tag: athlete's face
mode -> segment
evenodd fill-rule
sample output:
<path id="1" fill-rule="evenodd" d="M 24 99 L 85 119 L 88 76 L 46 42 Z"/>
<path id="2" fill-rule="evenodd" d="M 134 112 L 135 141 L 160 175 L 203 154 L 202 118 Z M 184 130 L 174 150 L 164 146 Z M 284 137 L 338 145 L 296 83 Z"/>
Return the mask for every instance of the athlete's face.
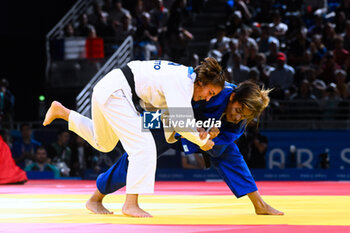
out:
<path id="1" fill-rule="evenodd" d="M 199 83 L 195 83 L 194 86 L 193 100 L 196 101 L 204 100 L 209 101 L 211 97 L 212 97 L 218 94 L 222 89 L 220 86 L 216 86 L 212 84 L 203 85 L 200 81 Z"/>
<path id="2" fill-rule="evenodd" d="M 243 120 L 247 119 L 252 113 L 252 111 L 248 109 L 243 107 L 242 104 L 237 101 L 233 102 L 232 101 L 234 97 L 234 93 L 230 96 L 230 100 L 227 106 L 226 111 L 226 117 L 227 121 L 231 122 L 236 124 Z"/>

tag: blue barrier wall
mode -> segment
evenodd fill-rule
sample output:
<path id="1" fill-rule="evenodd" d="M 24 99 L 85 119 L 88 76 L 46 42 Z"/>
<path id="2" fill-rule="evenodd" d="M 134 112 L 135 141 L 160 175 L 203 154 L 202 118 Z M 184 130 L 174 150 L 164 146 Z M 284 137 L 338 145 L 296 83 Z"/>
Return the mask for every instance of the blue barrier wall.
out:
<path id="1" fill-rule="evenodd" d="M 297 131 L 265 131 L 260 132 L 267 137 L 269 142 L 268 146 L 268 150 L 266 154 L 266 164 L 267 169 L 250 169 L 255 180 L 260 181 L 267 180 L 271 181 L 275 180 L 280 181 L 296 180 L 315 181 L 323 181 L 328 180 L 332 181 L 339 180 L 350 180 L 350 130 Z M 157 180 L 212 180 L 221 179 L 214 169 L 202 170 L 167 169 L 157 169 Z M 327 150 L 329 151 L 329 169 L 324 169 L 320 168 L 320 164 L 321 160 L 319 155 Z M 295 146 L 294 158 L 290 151 L 291 144 Z"/>
<path id="2" fill-rule="evenodd" d="M 262 134 L 268 137 L 269 143 L 266 158 L 267 168 L 271 169 L 280 168 L 290 168 L 297 167 L 301 168 L 314 169 L 319 167 L 320 161 L 319 155 L 329 149 L 330 169 L 339 169 L 341 170 L 350 168 L 350 130 L 339 131 L 331 130 L 327 131 L 323 131 L 261 131 Z M 293 159 L 290 152 L 290 146 L 292 145 L 296 146 L 295 163 L 293 163 Z"/>

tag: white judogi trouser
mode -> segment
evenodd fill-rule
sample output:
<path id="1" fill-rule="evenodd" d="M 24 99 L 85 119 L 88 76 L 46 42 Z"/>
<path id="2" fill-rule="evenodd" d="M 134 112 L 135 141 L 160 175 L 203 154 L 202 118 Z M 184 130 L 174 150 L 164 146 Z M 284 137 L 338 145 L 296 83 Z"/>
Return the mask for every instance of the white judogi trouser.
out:
<path id="1" fill-rule="evenodd" d="M 92 120 L 72 110 L 69 117 L 69 129 L 83 138 L 92 146 L 98 150 L 104 152 L 112 151 L 120 138 L 122 144 L 128 155 L 129 164 L 127 173 L 126 194 L 154 193 L 154 188 L 156 165 L 156 146 L 152 135 L 150 131 L 142 130 L 142 119 L 137 113 L 133 105 L 125 95 L 131 95 L 131 92 L 119 89 L 110 96 L 105 103 L 100 103 L 99 99 L 93 93 L 92 100 Z"/>

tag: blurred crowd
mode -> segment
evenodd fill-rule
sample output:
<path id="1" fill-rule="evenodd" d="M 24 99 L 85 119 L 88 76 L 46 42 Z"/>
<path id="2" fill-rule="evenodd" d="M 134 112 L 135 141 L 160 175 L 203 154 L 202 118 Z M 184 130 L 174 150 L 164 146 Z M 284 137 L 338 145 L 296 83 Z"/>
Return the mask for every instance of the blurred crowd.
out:
<path id="1" fill-rule="evenodd" d="M 349 108 L 348 101 L 350 97 L 350 4 L 350 0 L 332 1 L 313 1 L 309 0 L 301 1 L 297 0 L 289 1 L 268 0 L 260 1 L 238 0 L 229 2 L 227 21 L 217 25 L 217 36 L 210 41 L 208 56 L 215 56 L 228 71 L 232 82 L 237 83 L 250 79 L 273 90 L 270 96 L 274 100 L 295 100 L 293 104 L 297 105 L 302 113 L 313 108 L 313 117 L 317 118 L 322 113 L 341 107 L 343 111 Z M 272 107 L 281 107 L 277 101 L 272 101 Z M 299 117 L 296 111 L 290 114 L 292 118 Z M 308 116 L 303 114 L 302 119 Z"/>
<path id="2" fill-rule="evenodd" d="M 102 1 L 93 1 L 93 10 L 80 16 L 78 24 L 69 23 L 65 28 L 63 34 L 65 38 L 77 37 L 96 38 L 102 38 L 104 42 L 105 52 L 108 57 L 109 51 L 113 51 L 129 36 L 133 36 L 135 47 L 135 59 L 146 60 L 157 58 L 171 57 L 175 59 L 185 55 L 187 44 L 194 37 L 184 26 L 190 22 L 192 18 L 187 0 L 181 0 L 167 1 L 170 5 L 170 9 L 166 8 L 162 0 L 141 0 L 133 1 L 111 0 L 106 0 Z M 196 5 L 201 4 L 202 0 L 195 0 L 190 4 L 191 12 L 196 11 Z"/>
<path id="3" fill-rule="evenodd" d="M 320 112 L 325 112 L 324 117 L 340 116 L 344 118 L 350 97 L 350 58 L 349 54 L 350 46 L 350 0 L 294 0 L 290 1 L 282 0 L 264 0 L 260 1 L 242 0 L 220 0 L 217 5 L 224 4 L 223 20 L 216 22 L 216 36 L 207 41 L 207 56 L 215 57 L 229 73 L 230 81 L 236 83 L 250 79 L 266 87 L 273 88 L 271 95 L 272 99 L 279 100 L 295 100 L 300 113 L 307 113 L 310 115 L 301 114 L 301 119 L 310 116 L 316 119 Z M 89 37 L 99 37 L 103 39 L 106 47 L 117 48 L 128 36 L 132 36 L 134 40 L 134 59 L 144 60 L 155 59 L 165 59 L 196 66 L 202 58 L 195 53 L 189 54 L 189 42 L 197 40 L 191 31 L 197 23 L 196 15 L 210 13 L 210 9 L 205 9 L 208 0 L 164 0 L 138 0 L 132 1 L 112 0 L 94 1 L 92 11 L 82 15 L 79 23 L 75 26 L 68 24 L 64 33 L 66 37 L 78 36 Z M 281 108 L 280 102 L 275 101 L 270 105 L 276 109 Z M 338 112 L 339 106 L 342 112 Z"/>

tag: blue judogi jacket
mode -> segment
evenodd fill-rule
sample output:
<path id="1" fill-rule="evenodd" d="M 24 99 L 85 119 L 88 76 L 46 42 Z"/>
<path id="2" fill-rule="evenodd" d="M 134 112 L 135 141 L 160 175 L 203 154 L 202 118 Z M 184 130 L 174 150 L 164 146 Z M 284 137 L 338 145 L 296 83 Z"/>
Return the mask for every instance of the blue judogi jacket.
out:
<path id="1" fill-rule="evenodd" d="M 245 121 L 235 124 L 228 122 L 224 114 L 231 95 L 236 87 L 236 85 L 226 82 L 223 90 L 217 95 L 211 98 L 209 102 L 201 101 L 196 102 L 192 101 L 192 105 L 194 110 L 196 120 L 205 120 L 213 118 L 218 121 L 221 117 L 221 122 L 220 133 L 217 137 L 213 139 L 215 146 L 210 150 L 206 152 L 213 157 L 219 157 L 223 152 L 227 146 L 233 143 L 244 133 Z M 198 152 L 200 150 L 198 146 L 191 142 L 186 139 L 182 138 L 181 141 L 184 148 L 184 152 L 187 154 Z"/>

